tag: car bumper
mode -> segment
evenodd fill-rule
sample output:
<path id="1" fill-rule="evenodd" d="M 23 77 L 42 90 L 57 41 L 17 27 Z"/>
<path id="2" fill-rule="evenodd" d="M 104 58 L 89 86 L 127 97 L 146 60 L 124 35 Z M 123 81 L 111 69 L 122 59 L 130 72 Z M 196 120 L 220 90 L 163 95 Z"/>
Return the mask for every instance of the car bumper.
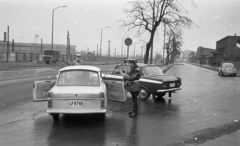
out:
<path id="1" fill-rule="evenodd" d="M 98 114 L 102 113 L 106 113 L 107 111 L 107 109 L 47 109 L 47 113 L 52 114 L 91 114 L 100 113 Z"/>
<path id="2" fill-rule="evenodd" d="M 158 93 L 169 92 L 173 92 L 179 90 L 181 90 L 181 87 L 177 88 L 165 89 L 157 90 Z"/>
<path id="3" fill-rule="evenodd" d="M 225 75 L 229 75 L 236 74 L 235 72 L 221 72 Z"/>

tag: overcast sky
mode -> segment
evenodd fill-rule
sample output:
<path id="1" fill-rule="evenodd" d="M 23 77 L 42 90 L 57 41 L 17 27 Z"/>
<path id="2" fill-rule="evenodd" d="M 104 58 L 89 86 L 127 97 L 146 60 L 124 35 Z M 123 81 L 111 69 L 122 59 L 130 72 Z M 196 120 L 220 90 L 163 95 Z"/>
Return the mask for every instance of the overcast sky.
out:
<path id="1" fill-rule="evenodd" d="M 39 35 L 37 43 L 40 43 L 40 39 L 43 38 L 43 43 L 47 43 L 51 44 L 52 20 L 52 10 L 60 6 L 68 5 L 67 7 L 58 9 L 54 11 L 54 43 L 59 44 L 66 44 L 67 32 L 68 30 L 70 34 L 71 45 L 76 45 L 78 50 L 83 50 L 96 51 L 100 46 L 101 27 L 112 26 L 103 30 L 102 45 L 104 55 L 108 48 L 108 41 L 111 40 L 111 53 L 113 54 L 115 47 L 119 55 L 121 54 L 122 38 L 128 36 L 132 38 L 135 45 L 137 54 L 140 53 L 140 49 L 143 44 L 138 38 L 134 38 L 134 34 L 120 28 L 117 20 L 126 18 L 126 16 L 123 12 L 124 5 L 130 0 L 0 0 L 0 40 L 3 40 L 3 32 L 7 32 L 7 25 L 10 29 L 10 40 L 14 39 L 16 42 L 33 43 L 35 35 Z M 181 50 L 191 50 L 196 51 L 199 46 L 216 49 L 216 42 L 226 36 L 232 36 L 236 33 L 240 37 L 240 0 L 194 0 L 198 6 L 197 8 L 188 8 L 189 16 L 199 27 L 193 27 L 190 29 L 185 29 L 183 38 L 184 44 Z M 154 45 L 154 52 L 162 52 L 163 40 L 163 32 L 160 31 L 155 38 Z M 134 49 L 134 44 L 130 48 L 130 55 Z M 141 39 L 148 41 L 147 37 L 142 37 Z M 124 45 L 124 50 L 127 48 Z"/>

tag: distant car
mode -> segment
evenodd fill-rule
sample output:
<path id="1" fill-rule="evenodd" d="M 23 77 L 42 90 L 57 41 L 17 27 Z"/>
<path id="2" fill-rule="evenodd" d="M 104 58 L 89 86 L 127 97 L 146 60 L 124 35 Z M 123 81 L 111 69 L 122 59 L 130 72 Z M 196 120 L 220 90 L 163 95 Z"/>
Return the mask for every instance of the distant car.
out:
<path id="1" fill-rule="evenodd" d="M 181 84 L 182 86 L 181 78 L 177 77 L 164 75 L 164 74 L 159 66 L 155 65 L 139 63 L 137 63 L 137 64 L 140 69 L 141 78 L 140 78 L 139 82 L 141 86 L 141 90 L 138 96 L 141 100 L 147 100 L 151 94 L 155 97 L 158 98 L 158 97 L 161 98 L 167 93 L 169 93 L 169 97 L 171 97 L 171 93 L 173 93 L 178 90 L 181 90 Z M 123 63 L 117 65 L 112 73 L 108 75 L 108 77 L 116 80 L 121 80 L 121 77 L 118 71 L 119 70 L 120 70 L 124 73 L 128 72 L 130 69 L 130 67 L 128 63 Z"/>
<path id="2" fill-rule="evenodd" d="M 104 81 L 101 73 L 101 69 L 97 67 L 91 66 L 69 66 L 60 70 L 57 76 L 57 80 L 35 81 L 33 87 L 33 101 L 47 101 L 48 103 L 47 113 L 53 116 L 54 121 L 58 121 L 60 114 L 99 114 L 100 120 L 104 120 L 107 109 L 107 99 L 118 101 L 126 101 L 127 97 L 126 90 L 122 81 L 113 81 L 108 78 Z"/>
<path id="3" fill-rule="evenodd" d="M 222 63 L 222 65 L 219 69 L 218 71 L 218 75 L 222 76 L 225 75 L 231 75 L 236 76 L 236 69 L 235 69 L 233 64 L 231 63 Z"/>

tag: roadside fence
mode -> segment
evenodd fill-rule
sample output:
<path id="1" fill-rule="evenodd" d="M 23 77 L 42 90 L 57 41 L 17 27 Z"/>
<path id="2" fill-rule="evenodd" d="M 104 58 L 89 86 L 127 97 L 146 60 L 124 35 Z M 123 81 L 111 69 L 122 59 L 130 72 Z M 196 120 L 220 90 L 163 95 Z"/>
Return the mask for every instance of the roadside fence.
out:
<path id="1" fill-rule="evenodd" d="M 43 55 L 39 53 L 34 53 L 16 52 L 8 52 L 10 53 L 4 52 L 0 52 L 0 63 L 3 62 L 28 62 L 43 63 Z M 82 59 L 86 62 L 112 62 L 110 61 L 118 62 L 122 62 L 123 60 L 123 58 L 121 57 L 105 56 L 91 55 L 82 55 Z M 58 61 L 63 62 L 70 60 L 71 61 L 75 60 L 76 56 L 73 54 L 61 54 Z M 139 62 L 143 61 L 141 60 L 143 59 L 138 59 Z"/>

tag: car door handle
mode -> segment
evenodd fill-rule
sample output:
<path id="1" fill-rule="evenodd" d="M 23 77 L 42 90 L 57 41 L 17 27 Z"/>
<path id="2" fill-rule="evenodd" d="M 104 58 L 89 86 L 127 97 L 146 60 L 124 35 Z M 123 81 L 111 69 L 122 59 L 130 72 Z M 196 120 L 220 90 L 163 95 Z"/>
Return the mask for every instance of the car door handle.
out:
<path id="1" fill-rule="evenodd" d="M 112 83 L 116 83 L 116 81 L 112 81 Z"/>

